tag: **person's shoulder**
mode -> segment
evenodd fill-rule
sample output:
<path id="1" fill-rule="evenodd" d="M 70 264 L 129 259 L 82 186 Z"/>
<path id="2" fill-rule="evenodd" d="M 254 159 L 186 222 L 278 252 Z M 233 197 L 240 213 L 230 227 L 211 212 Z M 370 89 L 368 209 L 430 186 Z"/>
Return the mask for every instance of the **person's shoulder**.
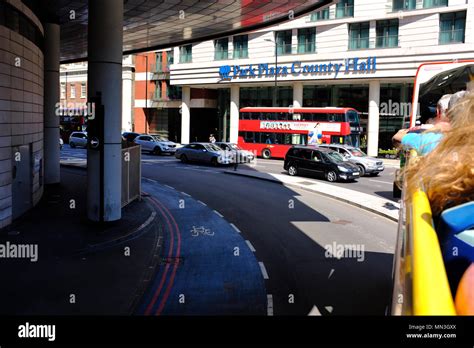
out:
<path id="1" fill-rule="evenodd" d="M 429 132 L 429 131 L 420 134 L 423 142 L 429 141 L 429 142 L 433 141 L 437 141 L 441 139 L 443 136 L 444 135 L 440 132 Z"/>
<path id="2" fill-rule="evenodd" d="M 407 133 L 407 134 L 403 136 L 402 141 L 401 140 L 402 145 L 411 146 L 413 146 L 421 140 L 422 133 Z"/>

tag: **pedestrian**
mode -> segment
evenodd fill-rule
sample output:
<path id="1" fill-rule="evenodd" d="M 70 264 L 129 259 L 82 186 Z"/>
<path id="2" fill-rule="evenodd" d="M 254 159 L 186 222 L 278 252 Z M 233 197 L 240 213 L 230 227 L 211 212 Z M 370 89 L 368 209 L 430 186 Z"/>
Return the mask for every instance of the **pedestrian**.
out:
<path id="1" fill-rule="evenodd" d="M 237 171 L 238 165 L 238 157 L 236 152 L 234 159 L 234 171 Z"/>
<path id="2" fill-rule="evenodd" d="M 216 140 L 213 134 L 210 134 L 209 138 L 209 142 L 211 143 L 215 143 L 216 141 Z"/>

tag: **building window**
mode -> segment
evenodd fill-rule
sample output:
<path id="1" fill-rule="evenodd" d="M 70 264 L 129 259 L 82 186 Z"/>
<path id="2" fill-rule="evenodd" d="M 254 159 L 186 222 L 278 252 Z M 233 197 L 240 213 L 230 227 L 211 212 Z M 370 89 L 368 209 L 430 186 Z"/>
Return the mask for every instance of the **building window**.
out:
<path id="1" fill-rule="evenodd" d="M 322 10 L 315 12 L 311 14 L 311 21 L 315 21 L 326 20 L 330 19 L 329 12 L 329 7 Z"/>
<path id="2" fill-rule="evenodd" d="M 336 18 L 354 17 L 354 0 L 340 0 L 340 2 L 336 4 Z"/>
<path id="3" fill-rule="evenodd" d="M 423 8 L 428 8 L 439 7 L 448 6 L 448 0 L 423 0 Z"/>
<path id="4" fill-rule="evenodd" d="M 214 60 L 224 60 L 228 59 L 228 38 L 224 38 L 220 39 L 214 40 Z"/>
<path id="5" fill-rule="evenodd" d="M 160 100 L 162 99 L 161 92 L 161 81 L 156 81 L 155 86 L 155 90 L 153 96 L 153 100 Z"/>
<path id="6" fill-rule="evenodd" d="M 464 43 L 465 33 L 466 12 L 464 11 L 459 12 L 440 14 L 440 31 L 439 42 L 440 44 L 459 43 Z"/>
<path id="7" fill-rule="evenodd" d="M 66 97 L 66 85 L 65 83 L 61 83 L 60 90 L 60 97 L 61 99 L 65 99 Z"/>
<path id="8" fill-rule="evenodd" d="M 283 31 L 279 31 L 275 32 L 275 38 L 277 54 L 280 55 L 291 54 L 292 50 L 292 30 L 285 30 Z"/>
<path id="9" fill-rule="evenodd" d="M 167 64 L 169 68 L 169 65 L 174 64 L 174 54 L 173 50 L 165 52 L 167 53 Z"/>
<path id="10" fill-rule="evenodd" d="M 182 98 L 182 88 L 179 86 L 174 85 L 170 85 L 170 83 L 168 79 L 166 82 L 167 87 L 166 91 L 167 97 L 169 100 L 181 100 Z"/>
<path id="11" fill-rule="evenodd" d="M 363 22 L 361 23 L 357 23 L 349 24 L 349 50 L 364 49 L 369 48 L 369 30 L 370 22 Z"/>
<path id="12" fill-rule="evenodd" d="M 244 58 L 248 58 L 248 35 L 241 35 L 237 36 L 233 36 L 233 58 L 235 59 Z"/>
<path id="13" fill-rule="evenodd" d="M 155 72 L 162 72 L 163 59 L 162 52 L 157 52 L 155 56 Z"/>
<path id="14" fill-rule="evenodd" d="M 76 93 L 75 84 L 70 84 L 70 97 L 73 99 L 77 98 L 76 97 Z"/>
<path id="15" fill-rule="evenodd" d="M 394 19 L 390 20 L 382 20 L 376 22 L 376 47 L 379 48 L 394 47 L 398 47 L 398 37 L 399 23 L 398 19 Z"/>
<path id="16" fill-rule="evenodd" d="M 192 62 L 192 45 L 190 44 L 188 45 L 181 46 L 179 47 L 180 55 L 180 63 L 188 63 Z"/>
<path id="17" fill-rule="evenodd" d="M 81 83 L 81 98 L 86 98 L 86 85 L 85 83 Z"/>
<path id="18" fill-rule="evenodd" d="M 394 11 L 407 10 L 411 10 L 416 9 L 416 0 L 393 0 L 392 9 Z"/>
<path id="19" fill-rule="evenodd" d="M 314 53 L 315 51 L 316 35 L 316 28 L 312 27 L 314 28 L 308 28 L 298 29 L 298 53 Z"/>

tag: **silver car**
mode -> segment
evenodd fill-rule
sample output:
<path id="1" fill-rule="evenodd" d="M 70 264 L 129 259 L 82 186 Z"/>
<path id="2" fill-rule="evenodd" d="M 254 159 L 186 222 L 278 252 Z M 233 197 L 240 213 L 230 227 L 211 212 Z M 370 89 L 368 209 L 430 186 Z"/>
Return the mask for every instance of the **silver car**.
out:
<path id="1" fill-rule="evenodd" d="M 233 162 L 237 161 L 239 163 L 248 163 L 254 160 L 255 159 L 255 155 L 251 152 L 243 149 L 238 146 L 237 144 L 228 142 L 215 142 L 214 144 L 218 146 L 223 150 L 233 155 Z"/>
<path id="2" fill-rule="evenodd" d="M 382 160 L 368 156 L 362 151 L 358 148 L 346 145 L 334 144 L 323 144 L 319 147 L 324 147 L 329 148 L 340 153 L 343 157 L 352 163 L 356 164 L 359 168 L 361 177 L 367 174 L 372 176 L 376 176 L 384 170 L 384 165 Z"/>
<path id="3" fill-rule="evenodd" d="M 228 164 L 232 163 L 233 155 L 223 150 L 215 144 L 211 143 L 192 143 L 184 146 L 178 149 L 175 154 L 176 158 L 181 160 L 184 164 L 190 161 L 210 163 L 215 166 L 219 164 Z"/>
<path id="4" fill-rule="evenodd" d="M 85 132 L 72 132 L 69 138 L 69 144 L 71 148 L 80 147 L 87 147 L 87 133 Z"/>
<path id="5" fill-rule="evenodd" d="M 156 155 L 169 154 L 174 154 L 176 151 L 176 143 L 172 142 L 157 135 L 152 135 L 145 134 L 137 136 L 133 141 L 137 144 L 141 146 L 142 150 L 150 152 Z"/>

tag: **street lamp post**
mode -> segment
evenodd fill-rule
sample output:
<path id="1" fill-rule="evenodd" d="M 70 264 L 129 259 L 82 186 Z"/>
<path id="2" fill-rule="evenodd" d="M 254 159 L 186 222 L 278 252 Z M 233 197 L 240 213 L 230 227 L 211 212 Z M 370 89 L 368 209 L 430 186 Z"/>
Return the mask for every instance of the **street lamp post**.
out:
<path id="1" fill-rule="evenodd" d="M 265 39 L 265 41 L 271 42 L 274 43 L 275 49 L 274 53 L 275 55 L 275 71 L 274 69 L 275 77 L 275 84 L 273 94 L 273 102 L 272 104 L 275 108 L 277 105 L 277 69 L 278 59 L 277 44 L 276 40 L 274 41 L 273 41 L 269 39 Z"/>

